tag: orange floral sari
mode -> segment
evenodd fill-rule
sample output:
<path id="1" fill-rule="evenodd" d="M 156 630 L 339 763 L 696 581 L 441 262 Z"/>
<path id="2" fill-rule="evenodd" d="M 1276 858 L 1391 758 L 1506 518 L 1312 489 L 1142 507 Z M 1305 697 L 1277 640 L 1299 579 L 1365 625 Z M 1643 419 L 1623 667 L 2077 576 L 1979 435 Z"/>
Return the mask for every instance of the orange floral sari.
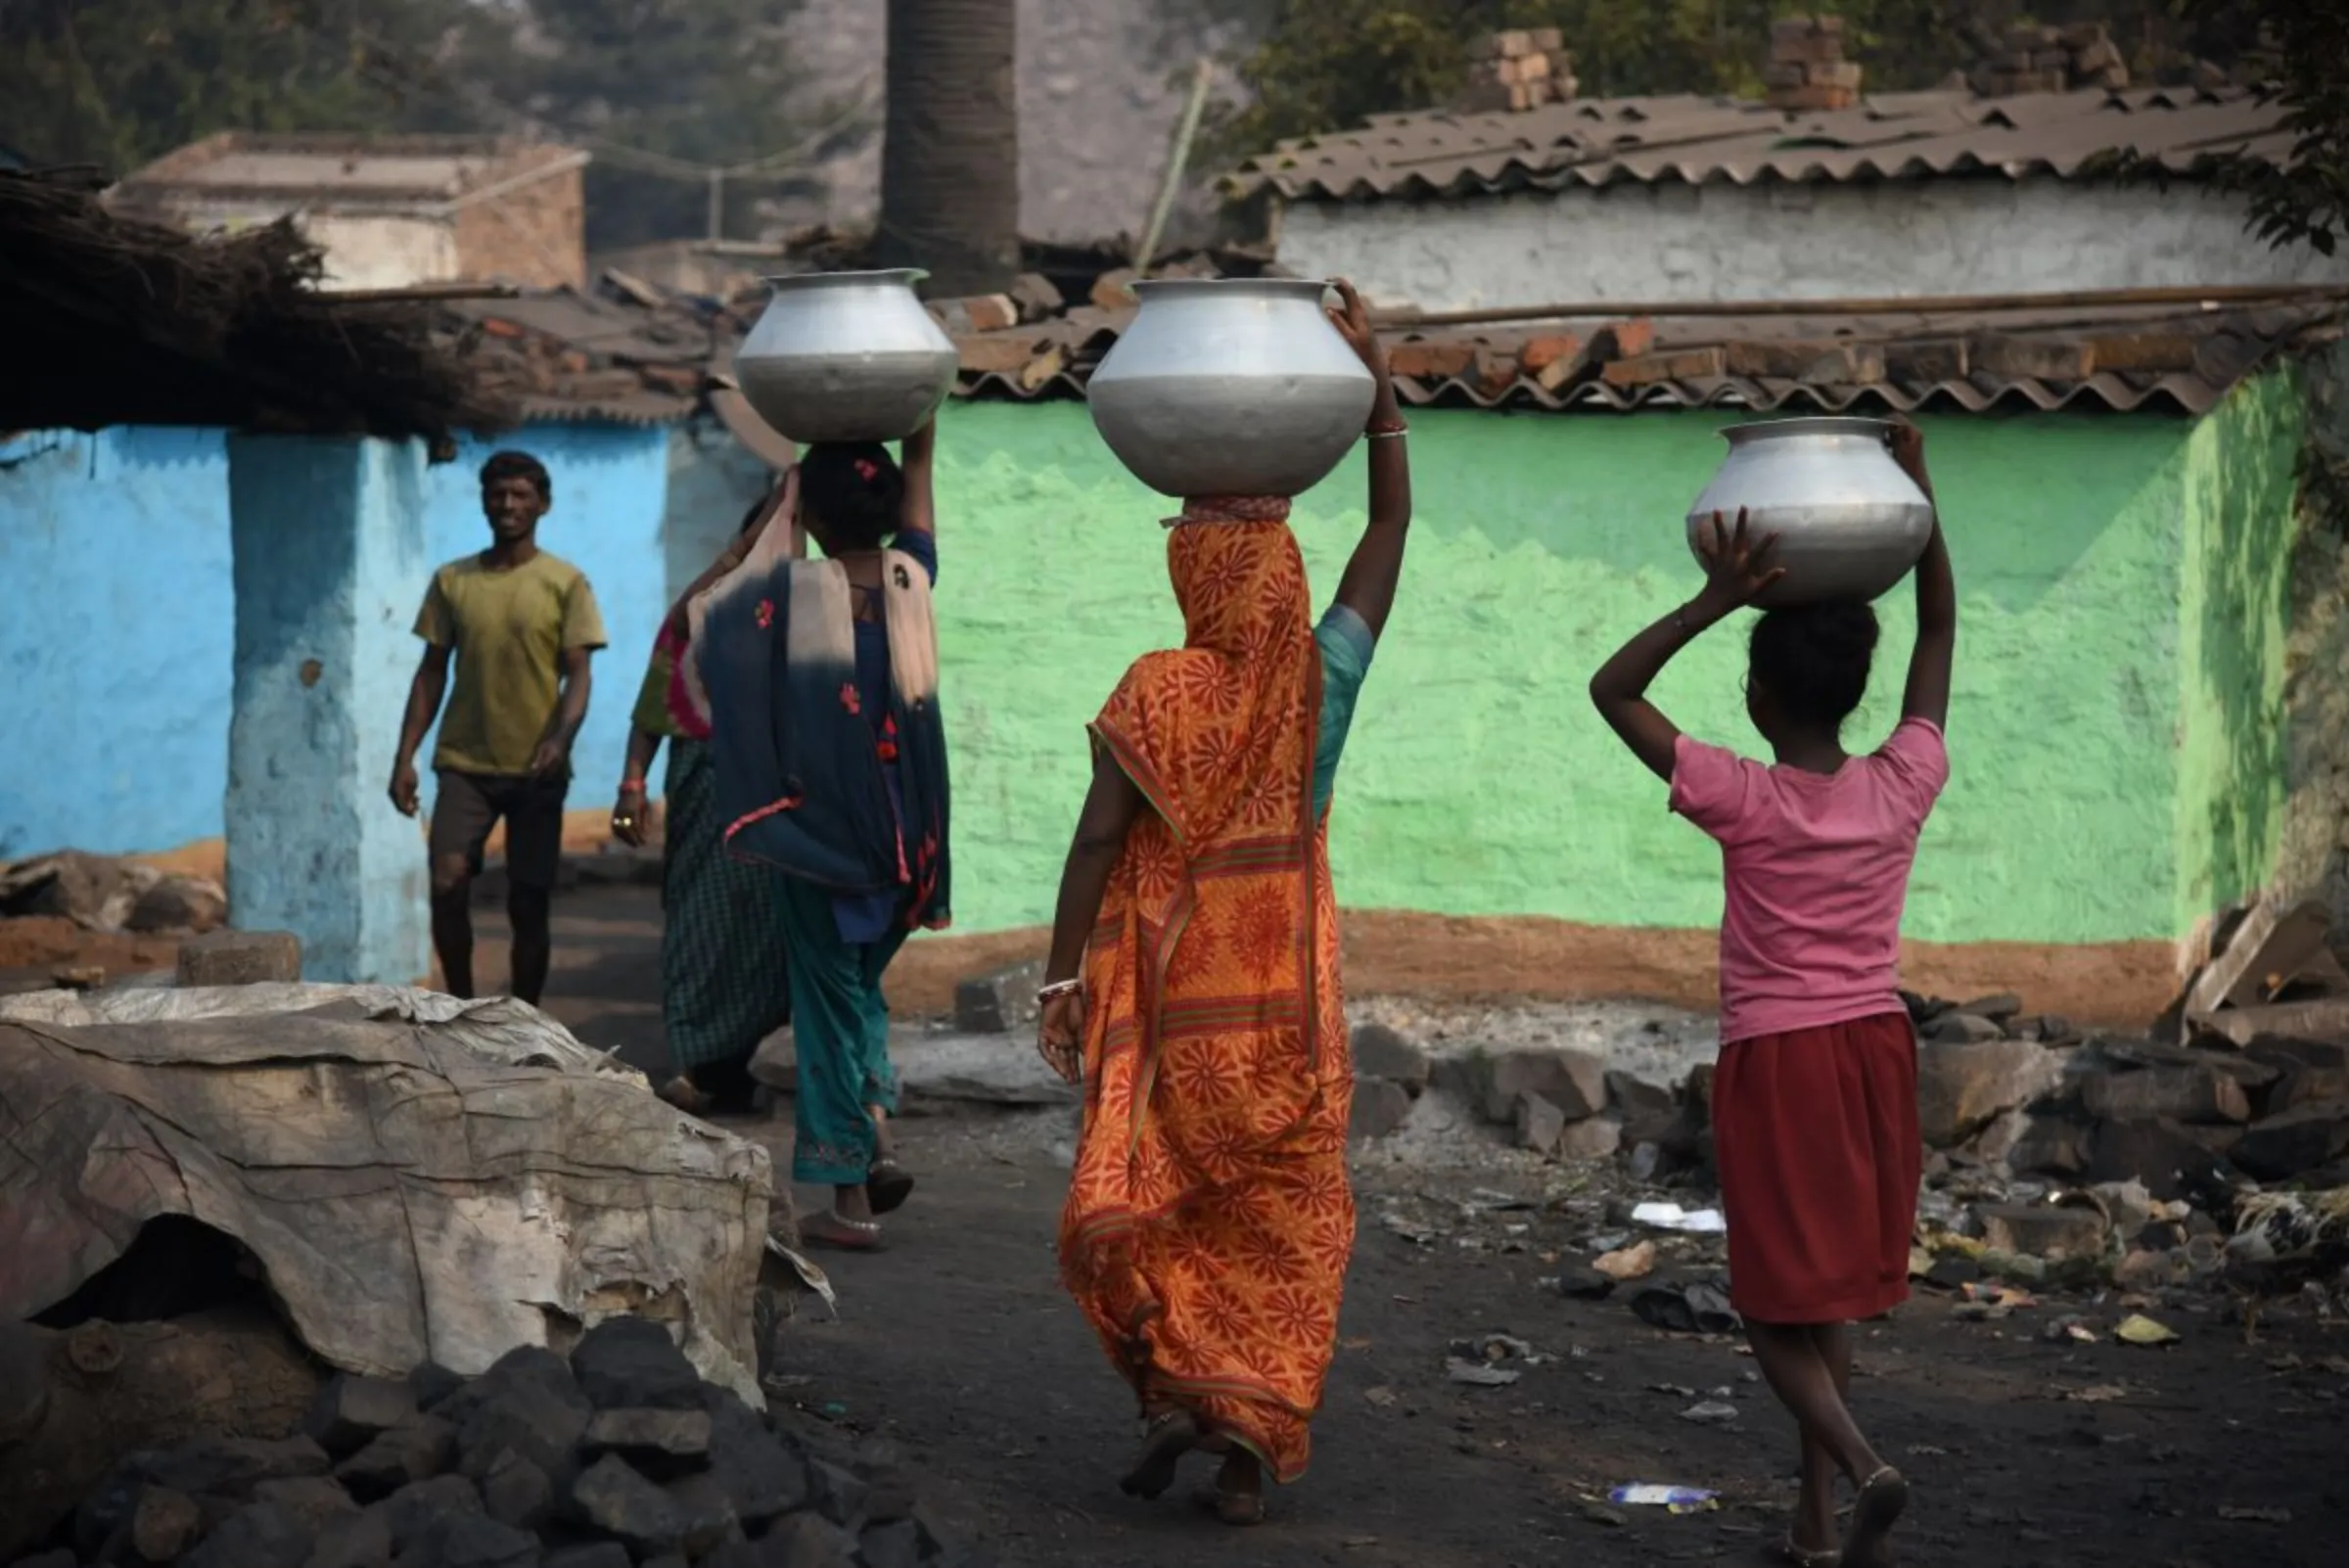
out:
<path id="1" fill-rule="evenodd" d="M 1184 648 L 1139 659 L 1107 703 L 1091 733 L 1152 805 L 1131 829 L 1088 946 L 1084 1124 L 1059 1239 L 1065 1281 L 1145 1407 L 1177 1406 L 1250 1451 L 1284 1484 L 1305 1471 L 1356 1225 L 1345 1162 L 1353 1076 L 1339 992 L 1337 931 L 1322 823 L 1313 816 L 1312 780 L 1321 683 L 1302 558 L 1284 522 L 1203 522 L 1173 530 L 1170 568 L 1187 628 Z"/>

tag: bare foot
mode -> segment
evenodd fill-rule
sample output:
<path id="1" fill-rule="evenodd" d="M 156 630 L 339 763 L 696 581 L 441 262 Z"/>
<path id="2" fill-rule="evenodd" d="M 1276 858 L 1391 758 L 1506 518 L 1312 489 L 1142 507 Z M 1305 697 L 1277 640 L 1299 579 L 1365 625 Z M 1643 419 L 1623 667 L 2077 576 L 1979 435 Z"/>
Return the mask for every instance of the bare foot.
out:
<path id="1" fill-rule="evenodd" d="M 1254 1454 L 1236 1446 L 1230 1449 L 1213 1484 L 1194 1492 L 1194 1501 L 1227 1525 L 1246 1527 L 1263 1523 L 1266 1515 L 1262 1469 Z"/>

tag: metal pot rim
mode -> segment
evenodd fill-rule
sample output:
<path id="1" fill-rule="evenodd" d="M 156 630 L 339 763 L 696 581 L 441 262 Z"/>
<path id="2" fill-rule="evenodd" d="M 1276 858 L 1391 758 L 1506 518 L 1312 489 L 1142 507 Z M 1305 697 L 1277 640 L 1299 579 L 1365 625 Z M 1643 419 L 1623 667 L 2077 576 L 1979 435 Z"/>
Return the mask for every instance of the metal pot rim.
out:
<path id="1" fill-rule="evenodd" d="M 1893 425 L 1892 421 L 1855 416 L 1806 416 L 1780 419 L 1765 419 L 1724 428 L 1718 433 L 1733 446 L 1756 439 L 1783 436 L 1827 436 L 1865 437 L 1882 443 Z"/>
<path id="2" fill-rule="evenodd" d="M 931 276 L 925 268 L 898 268 L 894 269 L 849 270 L 774 275 L 764 275 L 763 280 L 773 292 L 830 286 L 865 285 L 898 283 L 910 289 Z"/>
<path id="3" fill-rule="evenodd" d="M 1215 278 L 1211 279 L 1160 279 L 1135 281 L 1130 285 L 1139 300 L 1155 296 L 1261 294 L 1272 298 L 1292 297 L 1319 301 L 1330 286 L 1325 280 L 1254 278 Z"/>

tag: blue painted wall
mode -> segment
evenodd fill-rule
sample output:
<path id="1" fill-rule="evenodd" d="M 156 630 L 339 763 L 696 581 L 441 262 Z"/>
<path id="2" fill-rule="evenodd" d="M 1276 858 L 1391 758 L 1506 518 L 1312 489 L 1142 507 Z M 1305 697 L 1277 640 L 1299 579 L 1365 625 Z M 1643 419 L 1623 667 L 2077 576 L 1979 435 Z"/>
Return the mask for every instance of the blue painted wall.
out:
<path id="1" fill-rule="evenodd" d="M 69 845 L 104 850 L 161 849 L 220 834 L 228 750 L 234 624 L 226 449 L 217 431 L 119 429 L 94 435 L 48 431 L 0 438 L 0 732 L 11 753 L 0 766 L 0 859 Z"/>
<path id="2" fill-rule="evenodd" d="M 32 432 L 0 442 L 0 734 L 38 738 L 38 765 L 19 755 L 0 770 L 0 859 L 68 845 L 102 852 L 160 851 L 223 835 L 235 633 L 227 437 L 219 431 L 118 429 L 94 435 Z M 675 586 L 702 569 L 754 490 L 757 464 L 721 431 L 569 424 L 532 426 L 491 442 L 466 442 L 454 462 L 430 466 L 422 482 L 430 519 L 418 567 L 385 604 L 412 669 L 410 624 L 434 565 L 482 547 L 488 535 L 479 507 L 478 465 L 506 445 L 536 454 L 554 474 L 555 505 L 540 533 L 544 546 L 582 568 L 595 587 L 614 645 L 596 660 L 596 694 L 576 754 L 576 807 L 610 799 L 622 761 L 628 709 L 677 570 L 694 559 Z M 397 727 L 403 684 L 374 715 L 388 749 Z M 672 544 L 669 530 L 690 525 L 689 537 Z M 369 782 L 370 803 L 382 801 L 381 779 Z"/>

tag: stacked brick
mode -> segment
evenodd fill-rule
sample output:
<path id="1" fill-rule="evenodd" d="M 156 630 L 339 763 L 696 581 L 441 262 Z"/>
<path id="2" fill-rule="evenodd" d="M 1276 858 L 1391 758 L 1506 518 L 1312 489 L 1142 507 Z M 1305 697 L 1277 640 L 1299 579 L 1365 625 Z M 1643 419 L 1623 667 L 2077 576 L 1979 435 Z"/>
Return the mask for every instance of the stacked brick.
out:
<path id="1" fill-rule="evenodd" d="M 2003 50 L 1983 63 L 1971 76 L 1975 91 L 1989 97 L 2007 97 L 2021 94 L 2126 88 L 2131 79 L 2127 62 L 2104 23 L 2086 23 L 2067 26 L 2018 25 L 2007 30 Z"/>
<path id="2" fill-rule="evenodd" d="M 1546 104 L 1572 100 L 1580 87 L 1573 73 L 1573 57 L 1564 50 L 1561 31 L 1554 29 L 1504 31 L 1487 36 L 1474 45 L 1468 81 L 1454 107 L 1461 113 L 1524 113 Z"/>
<path id="3" fill-rule="evenodd" d="M 1770 57 L 1763 72 L 1768 101 L 1774 108 L 1792 114 L 1853 109 L 1859 101 L 1863 76 L 1862 64 L 1844 58 L 1845 25 L 1841 17 L 1794 15 L 1773 22 Z"/>

